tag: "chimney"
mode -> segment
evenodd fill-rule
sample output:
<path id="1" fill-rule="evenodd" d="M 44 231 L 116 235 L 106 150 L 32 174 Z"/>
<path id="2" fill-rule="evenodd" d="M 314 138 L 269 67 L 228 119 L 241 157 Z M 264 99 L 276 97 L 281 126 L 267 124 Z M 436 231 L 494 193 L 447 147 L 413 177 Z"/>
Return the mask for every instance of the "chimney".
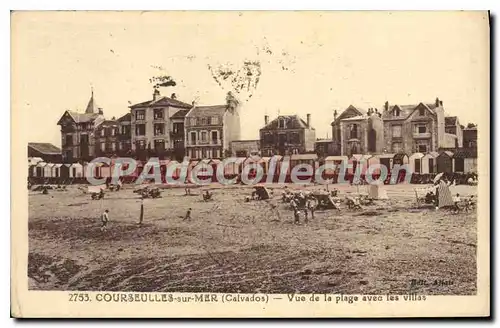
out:
<path id="1" fill-rule="evenodd" d="M 384 111 L 388 111 L 389 107 L 389 103 L 387 100 L 384 105 Z"/>
<path id="2" fill-rule="evenodd" d="M 268 125 L 269 121 L 269 116 L 267 115 L 264 116 L 265 124 L 266 125 Z"/>
<path id="3" fill-rule="evenodd" d="M 103 115 L 103 109 L 102 108 L 98 108 L 98 111 L 99 115 Z"/>
<path id="4" fill-rule="evenodd" d="M 436 97 L 435 104 L 436 108 L 437 107 L 440 105 L 440 101 L 438 97 Z"/>
<path id="5" fill-rule="evenodd" d="M 311 114 L 308 114 L 306 115 L 307 119 L 307 127 L 310 128 L 311 126 Z"/>
<path id="6" fill-rule="evenodd" d="M 155 88 L 154 90 L 153 97 L 153 101 L 156 101 L 158 98 L 159 100 L 160 94 L 159 90 Z"/>
<path id="7" fill-rule="evenodd" d="M 171 94 L 171 99 L 177 99 L 176 94 L 174 93 Z"/>
<path id="8" fill-rule="evenodd" d="M 334 110 L 334 120 L 336 120 L 337 116 L 337 110 Z"/>
<path id="9" fill-rule="evenodd" d="M 439 103 L 439 104 L 442 108 L 443 104 L 443 101 L 440 100 Z"/>

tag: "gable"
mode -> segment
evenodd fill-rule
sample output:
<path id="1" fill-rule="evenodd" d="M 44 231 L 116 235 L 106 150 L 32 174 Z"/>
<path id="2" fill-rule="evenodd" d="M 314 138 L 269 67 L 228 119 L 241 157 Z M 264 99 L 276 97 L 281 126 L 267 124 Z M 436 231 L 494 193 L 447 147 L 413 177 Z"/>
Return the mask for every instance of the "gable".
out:
<path id="1" fill-rule="evenodd" d="M 76 123 L 74 119 L 68 111 L 65 111 L 65 112 L 62 116 L 57 123 L 57 125 L 68 125 Z"/>
<path id="2" fill-rule="evenodd" d="M 339 121 L 343 119 L 349 118 L 362 115 L 366 113 L 362 113 L 364 112 L 351 105 L 343 111 L 331 124 L 332 125 L 334 125 L 334 123 Z"/>
<path id="3" fill-rule="evenodd" d="M 413 110 L 410 114 L 408 118 L 411 119 L 417 119 L 428 118 L 435 115 L 434 111 L 433 111 L 426 105 L 422 103 L 419 103 Z M 423 116 L 420 115 L 420 110 L 423 109 L 425 110 L 425 115 Z"/>

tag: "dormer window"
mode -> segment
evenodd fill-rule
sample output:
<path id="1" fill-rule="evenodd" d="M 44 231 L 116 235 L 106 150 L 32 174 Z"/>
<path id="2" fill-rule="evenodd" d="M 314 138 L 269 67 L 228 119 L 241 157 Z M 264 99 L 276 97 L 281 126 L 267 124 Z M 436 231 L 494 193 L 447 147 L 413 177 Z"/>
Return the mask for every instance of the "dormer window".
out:
<path id="1" fill-rule="evenodd" d="M 279 129 L 280 128 L 285 128 L 285 120 L 282 118 L 280 118 L 278 122 Z"/>
<path id="2" fill-rule="evenodd" d="M 393 112 L 393 116 L 399 117 L 400 115 L 400 109 L 396 107 L 397 108 L 394 108 Z"/>
<path id="3" fill-rule="evenodd" d="M 419 111 L 419 115 L 421 116 L 425 116 L 425 109 L 424 108 L 420 108 Z"/>

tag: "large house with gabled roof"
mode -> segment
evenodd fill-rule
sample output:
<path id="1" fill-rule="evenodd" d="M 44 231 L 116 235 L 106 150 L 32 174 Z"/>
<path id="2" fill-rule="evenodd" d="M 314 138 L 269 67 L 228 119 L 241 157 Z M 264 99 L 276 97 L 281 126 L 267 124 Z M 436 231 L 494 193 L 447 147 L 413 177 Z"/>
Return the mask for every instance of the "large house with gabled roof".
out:
<path id="1" fill-rule="evenodd" d="M 144 154 L 146 158 L 149 155 L 154 154 L 162 157 L 171 153 L 179 141 L 178 135 L 174 136 L 174 132 L 178 132 L 179 128 L 175 129 L 174 122 L 178 117 L 177 112 L 185 113 L 194 106 L 176 99 L 175 93 L 170 97 L 161 96 L 159 90 L 155 89 L 153 95 L 153 99 L 130 106 L 131 114 L 131 143 L 132 149 L 137 155 Z"/>
<path id="2" fill-rule="evenodd" d="M 83 113 L 75 111 L 66 110 L 57 123 L 61 128 L 61 140 L 62 162 L 69 163 L 84 161 L 89 161 L 95 157 L 95 152 L 94 131 L 96 127 L 104 121 L 103 109 L 97 106 L 93 92 L 85 110 Z"/>
<path id="3" fill-rule="evenodd" d="M 444 148 L 453 148 L 460 147 L 462 143 L 462 130 L 457 117 L 446 117 L 442 101 L 437 98 L 434 103 L 421 103 L 410 105 L 402 105 L 385 103 L 382 111 L 372 108 L 365 110 L 351 105 L 339 115 L 334 112 L 334 120 L 331 124 L 334 143 L 337 155 L 369 154 L 392 153 L 404 152 L 409 153 L 426 153 Z"/>
<path id="4" fill-rule="evenodd" d="M 314 151 L 314 146 L 316 139 L 316 134 L 315 130 L 311 125 L 311 115 L 307 114 L 306 122 L 297 115 L 280 115 L 270 122 L 267 114 L 264 118 L 264 127 L 260 129 L 260 144 L 262 156 L 301 154 Z"/>

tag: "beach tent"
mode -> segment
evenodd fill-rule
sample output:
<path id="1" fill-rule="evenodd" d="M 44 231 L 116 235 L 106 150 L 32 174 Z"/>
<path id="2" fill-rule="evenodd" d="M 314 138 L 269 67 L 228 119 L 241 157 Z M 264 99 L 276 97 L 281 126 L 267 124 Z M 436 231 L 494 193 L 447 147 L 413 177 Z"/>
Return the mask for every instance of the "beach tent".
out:
<path id="1" fill-rule="evenodd" d="M 422 169 L 422 159 L 424 156 L 424 154 L 422 153 L 413 153 L 409 158 L 409 165 L 412 173 L 416 173 L 420 174 L 424 173 Z M 424 172 L 427 173 L 429 172 Z"/>
<path id="2" fill-rule="evenodd" d="M 82 165 L 78 163 L 73 163 L 69 168 L 69 174 L 70 178 L 80 178 L 84 177 L 83 172 L 83 167 Z"/>
<path id="3" fill-rule="evenodd" d="M 47 163 L 42 161 L 42 162 L 37 163 L 36 167 L 35 168 L 35 176 L 38 177 L 44 177 L 45 170 L 44 168 L 47 164 Z"/>
<path id="4" fill-rule="evenodd" d="M 52 168 L 53 168 L 55 164 L 51 163 L 47 163 L 43 168 L 44 169 L 43 176 L 49 178 L 49 177 L 53 177 L 52 173 Z"/>
<path id="5" fill-rule="evenodd" d="M 369 198 L 374 199 L 389 199 L 387 193 L 385 186 L 383 182 L 377 180 L 370 184 L 369 187 L 368 192 Z"/>
<path id="6" fill-rule="evenodd" d="M 437 169 L 437 173 L 452 173 L 453 171 L 453 153 L 450 151 L 443 151 L 437 156 L 436 161 Z"/>
<path id="7" fill-rule="evenodd" d="M 379 154 L 381 155 L 376 155 L 379 161 L 379 164 L 386 167 L 388 175 L 391 171 L 393 166 L 393 162 L 395 154 Z"/>
<path id="8" fill-rule="evenodd" d="M 349 158 L 346 156 L 328 156 L 324 159 L 325 165 L 325 169 L 324 173 L 327 174 L 340 174 L 341 169 L 346 169 L 348 164 Z M 334 169 L 328 168 L 328 166 L 333 166 L 331 165 L 335 165 Z"/>
<path id="9" fill-rule="evenodd" d="M 453 156 L 454 164 L 454 172 L 467 173 L 477 173 L 477 149 L 461 148 L 456 151 Z"/>
<path id="10" fill-rule="evenodd" d="M 405 165 L 409 164 L 409 158 L 407 154 L 403 152 L 399 152 L 395 154 L 393 160 L 393 165 Z"/>
<path id="11" fill-rule="evenodd" d="M 425 154 L 421 159 L 421 165 L 422 163 L 421 172 L 423 174 L 436 173 L 436 158 L 440 155 L 436 152 L 432 152 Z"/>
<path id="12" fill-rule="evenodd" d="M 262 186 L 255 186 L 254 189 L 256 193 L 260 200 L 266 200 L 270 198 L 270 194 L 266 187 Z"/>
<path id="13" fill-rule="evenodd" d="M 363 165 L 361 167 L 361 175 L 363 175 L 366 173 L 368 161 L 372 156 L 373 155 L 367 154 L 353 154 L 349 159 L 349 164 L 351 164 L 353 168 L 349 168 L 348 171 L 349 174 L 353 174 L 357 172 L 356 171 L 359 165 Z"/>
<path id="14" fill-rule="evenodd" d="M 61 177 L 61 167 L 64 165 L 62 164 L 54 164 L 54 166 L 52 168 L 52 177 L 58 178 Z"/>

